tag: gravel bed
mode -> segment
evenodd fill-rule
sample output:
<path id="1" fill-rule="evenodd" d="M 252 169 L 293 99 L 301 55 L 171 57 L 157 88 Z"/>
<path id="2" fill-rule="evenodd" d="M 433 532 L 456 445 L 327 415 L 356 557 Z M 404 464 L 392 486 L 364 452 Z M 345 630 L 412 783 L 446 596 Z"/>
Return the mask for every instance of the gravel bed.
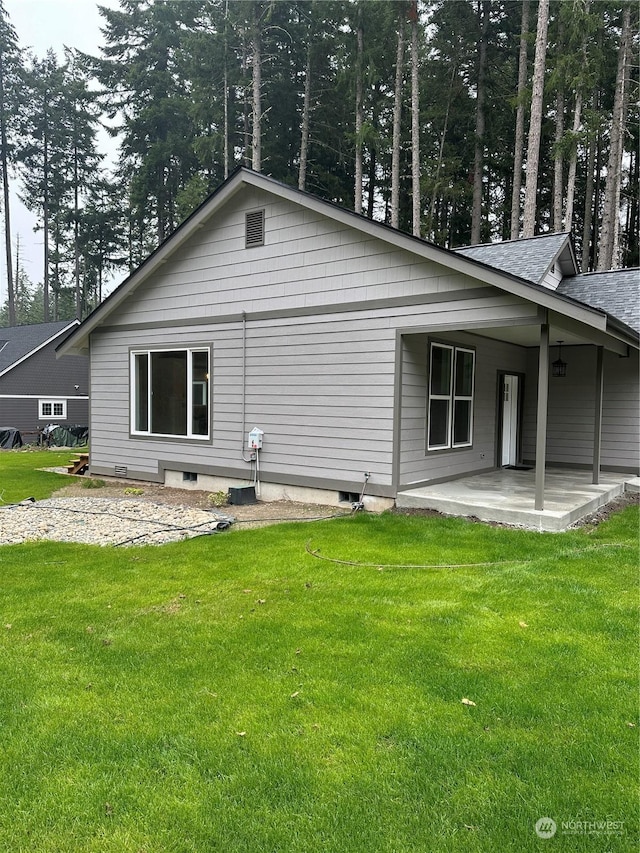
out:
<path id="1" fill-rule="evenodd" d="M 213 511 L 124 499 L 78 497 L 74 498 L 52 498 L 39 501 L 24 500 L 21 504 L 0 507 L 0 544 L 16 544 L 37 540 L 63 541 L 99 545 L 130 545 L 161 544 L 218 532 L 226 529 L 234 522 L 233 518 Z"/>

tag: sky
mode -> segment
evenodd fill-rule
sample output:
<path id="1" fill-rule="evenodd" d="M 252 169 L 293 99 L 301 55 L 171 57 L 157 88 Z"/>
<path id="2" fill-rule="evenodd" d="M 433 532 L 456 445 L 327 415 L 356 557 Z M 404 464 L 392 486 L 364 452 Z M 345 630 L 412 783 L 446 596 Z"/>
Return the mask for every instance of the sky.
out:
<path id="1" fill-rule="evenodd" d="M 20 47 L 31 49 L 41 59 L 49 48 L 53 48 L 62 60 L 64 46 L 76 48 L 88 53 L 98 53 L 98 48 L 102 40 L 100 29 L 103 21 L 98 11 L 98 4 L 92 0 L 4 0 L 4 8 L 17 34 Z M 16 238 L 19 233 L 22 264 L 30 280 L 34 283 L 42 281 L 42 234 L 32 232 L 36 220 L 21 204 L 13 191 L 11 206 L 11 218 L 14 259 Z M 6 264 L 4 252 L 0 252 L 0 304 L 4 304 L 7 298 L 6 281 Z M 100 0 L 100 5 L 115 8 L 119 7 L 119 0 Z"/>

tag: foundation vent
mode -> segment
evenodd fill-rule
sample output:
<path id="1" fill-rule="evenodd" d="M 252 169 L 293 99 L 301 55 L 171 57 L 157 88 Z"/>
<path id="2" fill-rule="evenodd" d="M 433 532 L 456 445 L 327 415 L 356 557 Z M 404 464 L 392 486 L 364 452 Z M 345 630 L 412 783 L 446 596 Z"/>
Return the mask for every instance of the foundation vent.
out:
<path id="1" fill-rule="evenodd" d="M 127 466 L 117 465 L 114 468 L 114 476 L 119 477 L 126 478 L 128 475 L 128 470 Z"/>

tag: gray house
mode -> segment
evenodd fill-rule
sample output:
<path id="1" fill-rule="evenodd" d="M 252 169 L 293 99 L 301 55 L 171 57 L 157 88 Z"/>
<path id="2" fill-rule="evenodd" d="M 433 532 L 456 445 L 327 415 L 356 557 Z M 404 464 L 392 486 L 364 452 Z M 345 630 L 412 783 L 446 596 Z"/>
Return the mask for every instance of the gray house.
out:
<path id="1" fill-rule="evenodd" d="M 67 425 L 88 425 L 88 357 L 57 359 L 56 348 L 72 330 L 80 326 L 77 319 L 49 323 L 0 328 L 0 426 L 17 428 L 25 441 L 34 441 L 48 424 Z"/>
<path id="2" fill-rule="evenodd" d="M 578 276 L 569 235 L 558 234 L 449 252 L 243 168 L 238 170 L 62 343 L 58 353 L 90 355 L 91 472 L 209 490 L 260 481 L 262 499 L 285 497 L 333 503 L 360 495 L 366 480 L 366 497 L 372 506 L 391 505 L 400 495 L 443 482 L 505 469 L 515 477 L 532 466 L 532 510 L 544 513 L 548 477 L 554 465 L 585 473 L 597 484 L 604 471 L 637 475 L 639 466 L 638 317 L 626 307 L 638 298 L 638 271 L 617 271 L 598 276 Z"/>

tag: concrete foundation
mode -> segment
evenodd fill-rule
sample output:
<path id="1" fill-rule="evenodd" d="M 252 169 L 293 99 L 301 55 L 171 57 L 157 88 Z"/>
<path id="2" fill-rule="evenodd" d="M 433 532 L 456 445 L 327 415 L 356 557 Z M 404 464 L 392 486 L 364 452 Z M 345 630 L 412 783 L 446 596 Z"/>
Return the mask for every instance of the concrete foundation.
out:
<path id="1" fill-rule="evenodd" d="M 338 491 L 306 487 L 277 484 L 262 481 L 256 492 L 259 500 L 267 502 L 286 500 L 294 502 L 339 507 L 346 507 L 351 504 L 340 500 L 340 496 Z M 166 470 L 164 484 L 168 487 L 184 489 L 193 489 L 213 493 L 220 491 L 227 492 L 230 487 L 238 488 L 254 484 L 245 480 L 216 477 L 202 474 L 197 474 L 196 480 L 183 480 L 183 472 Z M 382 512 L 394 507 L 394 499 L 375 496 L 364 495 L 363 501 L 365 510 L 372 512 Z"/>

